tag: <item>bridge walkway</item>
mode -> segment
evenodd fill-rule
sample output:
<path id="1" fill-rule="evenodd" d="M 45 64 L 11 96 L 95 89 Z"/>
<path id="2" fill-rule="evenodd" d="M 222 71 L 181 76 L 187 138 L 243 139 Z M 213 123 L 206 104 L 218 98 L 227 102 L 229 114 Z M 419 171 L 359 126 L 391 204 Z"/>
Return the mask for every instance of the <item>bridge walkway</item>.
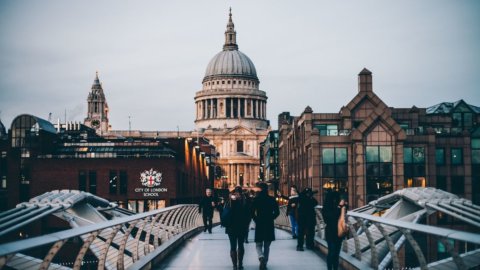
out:
<path id="1" fill-rule="evenodd" d="M 175 270 L 186 269 L 190 270 L 211 269 L 232 269 L 232 265 L 229 254 L 229 243 L 227 234 L 225 234 L 225 229 L 217 226 L 213 228 L 212 234 L 204 233 L 203 232 L 187 241 L 175 252 L 154 269 L 161 270 Z M 290 234 L 282 230 L 276 229 L 275 234 L 277 240 L 271 243 L 270 256 L 268 266 L 268 270 L 284 270 L 299 269 L 306 270 L 313 269 L 317 270 L 322 269 L 326 269 L 326 263 L 323 256 L 315 251 L 305 249 L 305 251 L 296 251 L 296 240 L 292 239 Z M 254 240 L 254 230 L 250 230 L 248 239 L 249 243 L 245 245 L 244 270 L 259 269 L 259 262 L 257 258 Z"/>

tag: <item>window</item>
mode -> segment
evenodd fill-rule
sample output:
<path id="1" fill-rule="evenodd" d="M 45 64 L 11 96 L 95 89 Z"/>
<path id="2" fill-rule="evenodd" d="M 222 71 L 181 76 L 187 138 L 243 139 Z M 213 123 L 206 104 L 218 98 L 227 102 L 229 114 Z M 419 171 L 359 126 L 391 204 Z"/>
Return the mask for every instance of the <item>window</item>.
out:
<path id="1" fill-rule="evenodd" d="M 347 187 L 348 173 L 348 165 L 347 148 L 322 148 L 322 181 L 323 191 L 326 192 L 333 190 L 338 191 L 346 195 L 348 191 Z"/>
<path id="2" fill-rule="evenodd" d="M 79 171 L 78 178 L 78 189 L 81 191 L 86 191 L 86 185 L 87 179 L 85 171 Z"/>
<path id="3" fill-rule="evenodd" d="M 480 138 L 472 138 L 471 142 L 472 156 L 472 164 L 480 164 Z"/>
<path id="4" fill-rule="evenodd" d="M 404 163 L 409 163 L 418 164 L 425 163 L 425 152 L 423 147 L 405 147 L 404 150 Z"/>
<path id="5" fill-rule="evenodd" d="M 393 161 L 392 146 L 367 146 L 365 150 L 366 160 L 366 175 L 367 181 L 366 185 L 367 197 L 367 202 L 377 199 L 380 197 L 390 193 L 393 191 L 393 180 L 392 159 Z"/>
<path id="6" fill-rule="evenodd" d="M 125 195 L 127 194 L 128 189 L 128 180 L 126 171 L 120 171 L 120 194 Z"/>
<path id="7" fill-rule="evenodd" d="M 445 152 L 444 148 L 438 148 L 435 150 L 436 164 L 439 165 L 445 165 Z"/>
<path id="8" fill-rule="evenodd" d="M 462 176 L 452 176 L 451 179 L 451 192 L 454 194 L 459 195 L 463 195 L 464 193 L 464 186 L 465 188 L 464 177 Z"/>
<path id="9" fill-rule="evenodd" d="M 112 195 L 116 195 L 117 193 L 118 180 L 117 173 L 116 171 L 111 170 L 109 174 L 109 194 Z"/>
<path id="10" fill-rule="evenodd" d="M 437 179 L 437 186 L 435 186 L 439 189 L 444 190 L 442 191 L 447 191 L 447 181 L 446 176 L 437 176 L 436 181 Z"/>
<path id="11" fill-rule="evenodd" d="M 467 129 L 471 128 L 473 125 L 473 116 L 471 112 L 456 112 L 452 114 L 452 127 Z"/>
<path id="12" fill-rule="evenodd" d="M 238 142 L 237 140 L 237 152 L 243 152 L 244 150 L 244 146 L 243 141 L 239 140 Z"/>
<path id="13" fill-rule="evenodd" d="M 463 158 L 462 149 L 460 148 L 451 148 L 451 164 L 454 165 L 461 165 L 463 162 Z"/>
<path id="14" fill-rule="evenodd" d="M 89 188 L 88 192 L 90 192 L 92 194 L 96 195 L 97 187 L 97 176 L 96 171 L 89 171 Z"/>
<path id="15" fill-rule="evenodd" d="M 405 187 L 426 187 L 426 176 L 425 155 L 425 151 L 423 147 L 404 147 L 404 177 Z"/>
<path id="16" fill-rule="evenodd" d="M 316 125 L 315 128 L 319 130 L 321 136 L 338 136 L 338 126 L 336 125 L 332 125 L 322 124 L 320 125 Z"/>

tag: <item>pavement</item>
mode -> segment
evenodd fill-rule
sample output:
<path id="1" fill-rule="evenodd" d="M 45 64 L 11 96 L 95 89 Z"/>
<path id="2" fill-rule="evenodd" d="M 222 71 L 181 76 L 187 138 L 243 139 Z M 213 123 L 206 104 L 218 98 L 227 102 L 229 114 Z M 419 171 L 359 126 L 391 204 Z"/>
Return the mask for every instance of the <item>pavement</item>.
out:
<path id="1" fill-rule="evenodd" d="M 161 263 L 154 268 L 160 270 L 199 270 L 232 269 L 232 265 L 229 253 L 229 244 L 228 237 L 224 228 L 217 226 L 213 228 L 212 234 L 202 232 L 188 240 Z M 292 239 L 290 233 L 275 229 L 276 241 L 272 242 L 270 249 L 270 256 L 267 269 L 274 270 L 293 270 L 326 269 L 326 263 L 323 256 L 318 251 L 308 250 L 301 252 L 296 250 L 296 239 Z M 259 263 L 255 248 L 254 235 L 254 230 L 250 230 L 248 239 L 249 243 L 245 245 L 244 270 L 259 269 Z"/>

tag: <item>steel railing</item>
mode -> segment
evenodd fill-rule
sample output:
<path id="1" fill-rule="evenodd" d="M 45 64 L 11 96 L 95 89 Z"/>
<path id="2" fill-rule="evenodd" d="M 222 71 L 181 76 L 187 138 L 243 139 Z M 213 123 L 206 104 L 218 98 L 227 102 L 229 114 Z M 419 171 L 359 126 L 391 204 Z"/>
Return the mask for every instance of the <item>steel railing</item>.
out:
<path id="1" fill-rule="evenodd" d="M 349 234 L 343 241 L 341 259 L 352 267 L 359 269 L 432 269 L 468 269 L 480 265 L 480 234 L 449 229 L 436 226 L 415 223 L 420 219 L 425 217 L 426 209 L 418 212 L 408 221 L 384 218 L 377 216 L 351 211 L 347 211 L 347 224 L 349 228 Z M 316 240 L 317 244 L 321 245 L 323 250 L 328 251 L 325 239 L 325 226 L 321 212 L 321 205 L 316 208 L 317 215 Z M 287 230 L 291 228 L 290 222 L 286 214 L 286 206 L 280 206 L 281 215 L 275 220 L 275 225 L 279 228 Z"/>
<path id="2" fill-rule="evenodd" d="M 96 224 L 71 229 L 37 237 L 13 242 L 0 245 L 0 268 L 17 269 L 80 269 L 83 265 L 90 264 L 97 269 L 125 269 L 152 252 L 171 238 L 203 226 L 201 216 L 198 212 L 198 205 L 178 205 L 162 209 L 120 218 Z M 214 222 L 218 222 L 218 214 L 214 214 Z"/>

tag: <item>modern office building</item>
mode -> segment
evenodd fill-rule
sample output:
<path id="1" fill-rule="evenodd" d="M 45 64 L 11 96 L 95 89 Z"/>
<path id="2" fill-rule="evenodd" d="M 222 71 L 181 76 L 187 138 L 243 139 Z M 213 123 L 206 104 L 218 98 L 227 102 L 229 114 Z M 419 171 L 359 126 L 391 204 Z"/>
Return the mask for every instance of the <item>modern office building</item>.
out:
<path id="1" fill-rule="evenodd" d="M 471 200 L 476 204 L 480 203 L 480 108 L 461 100 L 454 102 L 443 102 L 427 108 L 393 108 L 384 103 L 372 88 L 372 73 L 364 68 L 358 76 L 358 93 L 337 113 L 314 113 L 311 107 L 307 107 L 300 116 L 291 116 L 289 112 L 281 113 L 278 118 L 279 123 L 280 187 L 282 193 L 287 194 L 289 186 L 294 184 L 302 188 L 308 186 L 319 191 L 318 199 L 322 200 L 324 193 L 330 190 L 338 190 L 346 196 L 353 208 L 359 207 L 386 194 L 407 187 L 418 187 L 433 186 Z"/>

